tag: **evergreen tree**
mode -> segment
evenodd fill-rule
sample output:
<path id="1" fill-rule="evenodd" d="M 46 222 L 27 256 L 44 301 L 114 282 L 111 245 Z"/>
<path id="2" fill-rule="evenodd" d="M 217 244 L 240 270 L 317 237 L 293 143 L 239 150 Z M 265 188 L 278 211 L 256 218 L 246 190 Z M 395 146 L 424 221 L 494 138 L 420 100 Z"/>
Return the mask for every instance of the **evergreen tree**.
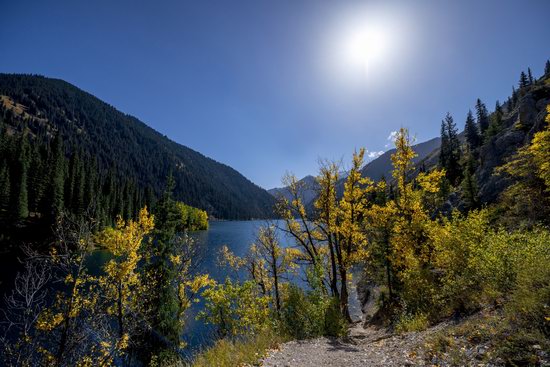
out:
<path id="1" fill-rule="evenodd" d="M 442 142 L 441 144 L 439 162 L 440 160 L 440 166 L 446 170 L 446 176 L 452 185 L 456 185 L 461 176 L 460 160 L 461 154 L 460 147 L 460 143 L 458 139 L 458 130 L 451 115 L 448 113 L 442 122 L 441 131 L 441 138 Z"/>
<path id="2" fill-rule="evenodd" d="M 74 183 L 72 195 L 72 209 L 73 213 L 79 215 L 83 213 L 84 209 L 84 191 L 86 179 L 85 174 L 85 169 L 84 164 L 82 159 L 77 159 L 75 169 Z M 77 156 L 82 157 L 82 153 Z"/>
<path id="3" fill-rule="evenodd" d="M 467 151 L 465 158 L 464 166 L 463 179 L 461 183 L 461 195 L 465 205 L 466 209 L 471 210 L 477 208 L 479 205 L 479 191 L 476 177 L 475 176 L 475 170 L 476 166 L 475 159 L 471 151 Z"/>
<path id="4" fill-rule="evenodd" d="M 162 337 L 153 336 L 151 341 L 152 353 L 162 360 L 170 359 L 174 352 L 179 346 L 183 325 L 178 320 L 178 294 L 173 283 L 176 276 L 174 266 L 173 257 L 179 255 L 175 253 L 177 243 L 176 232 L 180 216 L 177 203 L 172 197 L 175 184 L 172 174 L 167 179 L 166 188 L 155 209 L 155 229 L 153 233 L 154 243 L 154 257 L 150 258 L 148 266 L 148 273 L 153 280 L 154 287 L 149 291 L 151 299 L 151 318 L 152 328 Z"/>
<path id="5" fill-rule="evenodd" d="M 534 79 L 530 68 L 528 68 L 528 79 L 529 85 L 535 84 L 534 83 Z"/>
<path id="6" fill-rule="evenodd" d="M 460 142 L 458 138 L 458 130 L 451 115 L 447 114 L 446 119 L 447 131 L 449 138 L 450 153 L 449 160 L 449 165 L 448 169 L 451 182 L 456 183 L 461 175 L 460 163 L 461 155 Z"/>
<path id="7" fill-rule="evenodd" d="M 2 216 L 4 211 L 6 211 L 9 209 L 10 193 L 11 186 L 10 185 L 10 181 L 9 170 L 7 165 L 5 161 L 3 161 L 0 167 L 0 216 Z"/>
<path id="8" fill-rule="evenodd" d="M 518 101 L 518 93 L 514 86 L 512 86 L 512 104 L 511 109 L 515 107 Z"/>
<path id="9" fill-rule="evenodd" d="M 486 139 L 488 139 L 498 134 L 502 129 L 502 114 L 503 116 L 502 108 L 498 100 L 496 101 L 495 110 L 493 114 L 492 113 L 491 122 L 489 128 L 486 133 Z"/>
<path id="10" fill-rule="evenodd" d="M 522 89 L 528 86 L 529 84 L 529 80 L 525 72 L 523 70 L 520 75 L 519 86 L 520 89 Z"/>
<path id="11" fill-rule="evenodd" d="M 21 136 L 19 140 L 19 147 L 18 147 L 16 163 L 13 171 L 14 183 L 12 186 L 13 190 L 12 199 L 12 215 L 16 221 L 27 218 L 29 214 L 28 205 L 28 179 L 29 157 L 29 145 L 27 132 L 25 131 Z"/>
<path id="12" fill-rule="evenodd" d="M 36 212 L 40 211 L 41 202 L 44 196 L 47 183 L 49 176 L 46 170 L 46 160 L 47 154 L 43 153 L 39 145 L 33 144 L 31 151 L 29 177 L 29 210 L 32 212 Z"/>
<path id="13" fill-rule="evenodd" d="M 477 122 L 479 126 L 482 136 L 485 132 L 489 126 L 489 121 L 488 112 L 486 107 L 484 103 L 479 99 L 477 99 L 475 109 L 476 107 L 476 112 Z"/>
<path id="14" fill-rule="evenodd" d="M 476 150 L 480 146 L 481 140 L 478 129 L 471 110 L 470 110 L 467 115 L 465 126 L 465 137 L 471 151 Z"/>
<path id="15" fill-rule="evenodd" d="M 441 125 L 440 133 L 441 141 L 440 150 L 439 161 L 439 165 L 442 169 L 443 168 L 447 167 L 448 163 L 449 151 L 449 138 L 444 120 L 442 120 Z"/>
<path id="16" fill-rule="evenodd" d="M 65 158 L 62 139 L 60 135 L 57 134 L 52 144 L 52 152 L 49 164 L 50 170 L 50 181 L 48 193 L 47 213 L 51 219 L 55 220 L 64 210 L 64 188 L 65 166 Z"/>
<path id="17" fill-rule="evenodd" d="M 550 60 L 547 60 L 545 66 L 544 73 L 546 76 L 550 75 Z"/>

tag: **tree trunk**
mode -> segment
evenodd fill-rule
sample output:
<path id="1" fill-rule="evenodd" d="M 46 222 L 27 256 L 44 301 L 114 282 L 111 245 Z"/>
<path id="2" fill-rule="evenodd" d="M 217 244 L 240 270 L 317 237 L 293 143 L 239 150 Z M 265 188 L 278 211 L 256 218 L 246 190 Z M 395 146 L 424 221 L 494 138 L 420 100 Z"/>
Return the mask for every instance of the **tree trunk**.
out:
<path id="1" fill-rule="evenodd" d="M 118 310 L 118 316 L 119 332 L 119 336 L 122 338 L 124 334 L 123 319 L 122 295 L 122 284 L 119 280 L 118 287 L 118 298 L 117 302 Z"/>
<path id="2" fill-rule="evenodd" d="M 347 272 L 345 268 L 341 266 L 340 271 L 341 282 L 340 299 L 340 307 L 342 314 L 346 320 L 347 321 L 351 323 L 352 321 L 349 311 L 348 302 L 348 297 L 349 297 L 347 285 Z"/>
<path id="3" fill-rule="evenodd" d="M 340 298 L 340 295 L 338 290 L 337 281 L 337 267 L 334 246 L 331 238 L 332 236 L 329 232 L 329 248 L 330 252 L 331 270 L 332 275 L 331 278 L 331 287 L 332 295 L 335 297 Z"/>

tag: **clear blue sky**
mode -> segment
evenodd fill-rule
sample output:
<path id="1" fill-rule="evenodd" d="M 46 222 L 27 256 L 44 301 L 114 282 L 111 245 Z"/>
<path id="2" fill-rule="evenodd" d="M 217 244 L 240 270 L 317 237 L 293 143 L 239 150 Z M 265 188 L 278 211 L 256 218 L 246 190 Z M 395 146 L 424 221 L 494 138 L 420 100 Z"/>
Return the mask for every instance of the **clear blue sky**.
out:
<path id="1" fill-rule="evenodd" d="M 233 167 L 264 188 L 277 187 L 286 169 L 300 176 L 316 172 L 318 158 L 348 159 L 355 148 L 364 147 L 373 152 L 387 149 L 387 135 L 401 126 L 408 127 L 421 142 L 438 135 L 441 117 L 450 110 L 461 129 L 467 112 L 479 96 L 492 109 L 496 99 L 506 99 L 521 72 L 530 66 L 536 76 L 541 75 L 545 60 L 550 57 L 550 0 L 485 1 L 301 1 L 297 0 L 203 1 L 112 1 L 48 1 L 2 1 L 0 19 L 0 72 L 34 73 L 64 79 L 93 94 L 126 113 L 132 114 L 172 139 Z M 375 24 L 383 50 L 369 65 L 368 73 L 357 69 L 341 46 L 348 44 L 353 27 L 368 27 Z"/>

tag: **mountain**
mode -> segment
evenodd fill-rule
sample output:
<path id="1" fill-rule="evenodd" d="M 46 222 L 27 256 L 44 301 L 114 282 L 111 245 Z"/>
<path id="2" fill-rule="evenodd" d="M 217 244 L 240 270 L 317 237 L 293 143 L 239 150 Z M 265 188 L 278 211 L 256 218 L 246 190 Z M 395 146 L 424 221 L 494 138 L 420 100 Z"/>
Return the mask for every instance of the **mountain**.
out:
<path id="1" fill-rule="evenodd" d="M 55 136 L 60 135 L 66 148 L 94 158 L 100 171 L 113 171 L 120 177 L 133 179 L 139 188 L 151 188 L 157 197 L 165 186 L 167 177 L 171 172 L 175 180 L 174 194 L 176 199 L 205 210 L 213 217 L 228 219 L 266 218 L 271 216 L 274 199 L 268 192 L 254 184 L 234 169 L 207 157 L 187 147 L 172 141 L 136 118 L 121 112 L 90 94 L 62 80 L 32 75 L 0 74 L 0 119 L 3 119 L 9 134 L 17 134 L 28 130 L 38 144 L 49 144 Z"/>
<path id="2" fill-rule="evenodd" d="M 390 149 L 376 159 L 368 163 L 362 170 L 362 175 L 370 178 L 375 181 L 379 181 L 382 177 L 391 178 L 392 166 L 391 155 L 395 153 L 395 149 Z M 439 148 L 441 141 L 439 137 L 414 145 L 413 148 L 417 155 L 413 160 L 415 164 L 417 164 L 425 159 L 430 153 Z"/>
<path id="3" fill-rule="evenodd" d="M 301 199 L 306 207 L 316 198 L 318 185 L 315 176 L 309 175 L 298 181 L 298 185 L 301 189 Z M 291 200 L 290 192 L 286 186 L 282 188 L 277 188 L 269 189 L 268 192 L 276 198 L 281 196 L 285 197 L 289 200 Z"/>

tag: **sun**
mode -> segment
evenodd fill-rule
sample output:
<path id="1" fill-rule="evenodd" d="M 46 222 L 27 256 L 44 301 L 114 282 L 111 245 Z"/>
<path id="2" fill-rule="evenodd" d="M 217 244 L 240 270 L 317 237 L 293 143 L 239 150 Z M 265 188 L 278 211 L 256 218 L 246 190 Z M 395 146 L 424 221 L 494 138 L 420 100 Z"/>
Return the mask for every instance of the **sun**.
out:
<path id="1" fill-rule="evenodd" d="M 348 32 L 342 36 L 341 60 L 347 67 L 361 71 L 366 75 L 370 74 L 376 66 L 383 63 L 388 55 L 389 48 L 391 45 L 391 38 L 388 30 L 381 26 L 366 23 L 358 25 L 348 30 Z"/>
<path id="2" fill-rule="evenodd" d="M 380 84 L 377 82 L 389 80 L 404 63 L 400 62 L 409 54 L 414 42 L 410 42 L 415 33 L 408 18 L 400 12 L 387 8 L 381 9 L 369 8 L 355 9 L 351 8 L 335 17 L 333 21 L 327 24 L 325 40 L 323 44 L 323 56 L 325 68 L 325 74 L 331 83 L 363 88 L 365 86 L 372 87 Z"/>

